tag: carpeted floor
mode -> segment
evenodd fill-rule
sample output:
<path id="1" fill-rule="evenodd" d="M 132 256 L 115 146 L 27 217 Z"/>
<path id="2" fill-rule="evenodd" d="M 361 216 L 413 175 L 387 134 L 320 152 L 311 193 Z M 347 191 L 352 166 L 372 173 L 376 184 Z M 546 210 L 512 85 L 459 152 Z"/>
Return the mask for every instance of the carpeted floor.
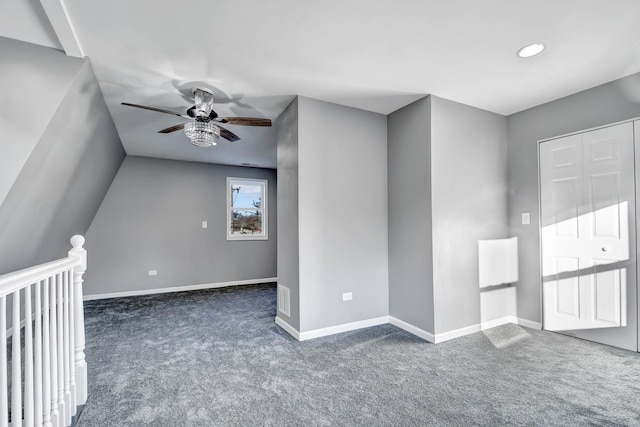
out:
<path id="1" fill-rule="evenodd" d="M 292 426 L 537 425 L 543 426 L 640 425 L 640 355 L 556 334 L 507 325 L 436 345 L 430 344 L 389 324 L 299 343 L 274 324 L 276 291 L 273 285 L 252 286 L 86 302 L 86 356 L 89 367 L 89 399 L 79 419 L 79 426 Z"/>

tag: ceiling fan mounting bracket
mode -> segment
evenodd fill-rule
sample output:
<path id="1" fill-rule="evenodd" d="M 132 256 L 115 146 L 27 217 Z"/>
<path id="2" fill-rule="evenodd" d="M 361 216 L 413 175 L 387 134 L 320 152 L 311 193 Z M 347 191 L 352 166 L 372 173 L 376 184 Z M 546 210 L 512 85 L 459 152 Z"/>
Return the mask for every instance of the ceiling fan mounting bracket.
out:
<path id="1" fill-rule="evenodd" d="M 196 95 L 196 92 L 199 91 L 205 92 L 211 95 L 212 96 L 214 95 L 213 91 L 210 90 L 210 89 L 199 87 L 194 87 L 191 91 L 193 95 Z"/>

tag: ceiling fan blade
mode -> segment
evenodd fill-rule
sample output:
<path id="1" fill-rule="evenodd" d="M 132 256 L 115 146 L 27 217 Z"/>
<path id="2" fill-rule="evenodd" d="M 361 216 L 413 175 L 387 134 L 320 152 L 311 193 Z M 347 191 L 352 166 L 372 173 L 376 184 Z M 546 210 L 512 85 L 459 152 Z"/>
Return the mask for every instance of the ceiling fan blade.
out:
<path id="1" fill-rule="evenodd" d="M 174 115 L 179 117 L 190 118 L 189 116 L 171 111 L 162 109 L 134 104 L 123 102 L 120 104 L 127 106 L 144 109 L 163 113 L 168 114 Z"/>
<path id="2" fill-rule="evenodd" d="M 261 118 L 239 117 L 218 117 L 215 121 L 234 125 L 253 126 L 263 126 L 265 127 L 272 126 L 272 123 L 270 119 Z"/>
<path id="3" fill-rule="evenodd" d="M 183 129 L 186 123 L 182 123 L 182 124 L 177 125 L 158 131 L 158 133 L 162 133 L 165 134 L 173 132 L 179 130 Z"/>
<path id="4" fill-rule="evenodd" d="M 241 137 L 239 137 L 230 131 L 216 124 L 216 125 L 220 130 L 220 136 L 226 139 L 231 142 L 239 141 Z"/>

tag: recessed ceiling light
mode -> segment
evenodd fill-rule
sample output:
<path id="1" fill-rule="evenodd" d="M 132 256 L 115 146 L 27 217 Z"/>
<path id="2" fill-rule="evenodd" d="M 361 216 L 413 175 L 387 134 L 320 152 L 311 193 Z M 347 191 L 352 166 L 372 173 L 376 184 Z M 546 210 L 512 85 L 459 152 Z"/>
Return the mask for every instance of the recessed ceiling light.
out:
<path id="1" fill-rule="evenodd" d="M 517 56 L 524 58 L 534 56 L 540 53 L 544 50 L 545 46 L 543 42 L 536 42 L 538 43 L 533 43 L 523 47 L 517 51 Z"/>

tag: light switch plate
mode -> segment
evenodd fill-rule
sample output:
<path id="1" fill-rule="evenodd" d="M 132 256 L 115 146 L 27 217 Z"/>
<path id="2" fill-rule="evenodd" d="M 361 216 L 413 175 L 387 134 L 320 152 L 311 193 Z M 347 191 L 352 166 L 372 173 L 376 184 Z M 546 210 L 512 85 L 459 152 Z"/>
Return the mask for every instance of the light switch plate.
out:
<path id="1" fill-rule="evenodd" d="M 149 270 L 148 273 L 149 276 L 156 276 L 157 274 L 157 270 Z"/>
<path id="2" fill-rule="evenodd" d="M 207 221 L 202 221 L 202 228 L 205 229 L 209 226 L 208 225 Z"/>
<path id="3" fill-rule="evenodd" d="M 346 292 L 348 293 L 343 293 L 342 296 L 343 301 L 349 301 L 353 299 L 353 295 L 352 292 Z"/>
<path id="4" fill-rule="evenodd" d="M 522 224 L 525 225 L 529 225 L 531 220 L 529 212 L 523 212 L 522 215 Z"/>

